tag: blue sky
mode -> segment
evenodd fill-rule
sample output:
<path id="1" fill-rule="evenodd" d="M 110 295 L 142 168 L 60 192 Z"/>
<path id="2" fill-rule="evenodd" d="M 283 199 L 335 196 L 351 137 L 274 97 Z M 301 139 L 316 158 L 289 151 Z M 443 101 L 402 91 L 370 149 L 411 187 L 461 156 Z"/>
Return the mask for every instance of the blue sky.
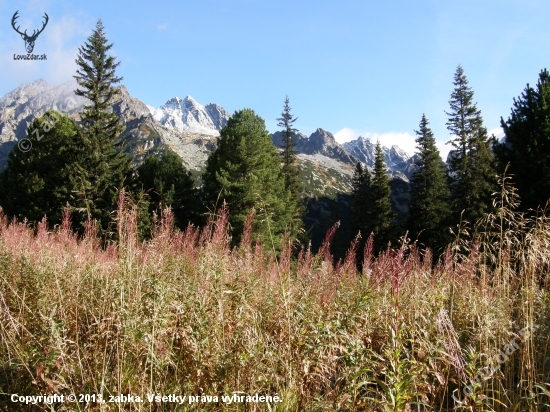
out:
<path id="1" fill-rule="evenodd" d="M 131 94 L 150 105 L 158 108 L 171 97 L 191 95 L 200 103 L 216 102 L 231 112 L 250 106 L 263 117 L 269 130 L 276 131 L 284 99 L 288 93 L 299 130 L 308 135 L 319 127 L 333 132 L 341 142 L 361 135 L 380 139 L 384 145 L 398 144 L 411 153 L 414 149 L 414 133 L 423 112 L 428 117 L 443 154 L 450 148 L 444 144 L 450 137 L 445 125 L 454 72 L 459 63 L 463 66 L 488 129 L 498 133 L 501 116 L 508 117 L 515 97 L 520 95 L 527 83 L 535 84 L 540 70 L 550 66 L 550 2 L 535 0 L 388 1 L 262 0 L 189 0 L 137 3 L 126 1 L 70 2 L 66 1 L 0 1 L 0 92 L 2 96 L 22 83 L 42 78 L 53 84 L 65 83 L 74 73 L 77 50 L 90 34 L 98 17 L 103 20 L 108 39 L 114 43 L 113 52 L 121 62 L 118 72 Z M 37 40 L 34 53 L 47 53 L 48 61 L 13 61 L 13 54 L 24 54 L 24 42 L 11 27 L 11 17 L 19 9 L 19 25 L 30 30 L 40 27 L 43 13 L 48 13 L 50 19 L 47 27 Z"/>

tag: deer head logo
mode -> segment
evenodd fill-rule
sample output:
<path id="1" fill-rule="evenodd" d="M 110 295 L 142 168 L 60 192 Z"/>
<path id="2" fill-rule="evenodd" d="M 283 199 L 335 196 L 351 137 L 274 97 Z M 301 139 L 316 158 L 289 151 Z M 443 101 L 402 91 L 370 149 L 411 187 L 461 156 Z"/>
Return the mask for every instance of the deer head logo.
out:
<path id="1" fill-rule="evenodd" d="M 27 35 L 27 30 L 24 32 L 19 31 L 19 26 L 15 28 L 16 20 L 19 16 L 17 10 L 12 17 L 12 26 L 17 33 L 21 35 L 21 36 L 25 42 L 25 47 L 28 54 L 33 52 L 35 42 L 39 34 L 43 31 L 47 24 L 49 19 L 48 14 L 44 13 L 45 22 L 44 20 L 43 26 L 38 32 L 34 30 L 31 36 Z"/>

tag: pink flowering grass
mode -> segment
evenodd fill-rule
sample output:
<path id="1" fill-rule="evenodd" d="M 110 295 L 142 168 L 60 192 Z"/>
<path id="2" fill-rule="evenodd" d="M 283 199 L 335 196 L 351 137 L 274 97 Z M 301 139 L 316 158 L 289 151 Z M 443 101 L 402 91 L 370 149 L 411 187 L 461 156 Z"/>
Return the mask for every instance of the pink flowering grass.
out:
<path id="1" fill-rule="evenodd" d="M 371 237 L 361 251 L 353 241 L 345 260 L 334 263 L 329 244 L 338 227 L 331 228 L 318 254 L 302 249 L 294 260 L 291 240 L 286 239 L 278 257 L 252 236 L 253 214 L 248 217 L 241 246 L 231 249 L 226 206 L 203 228 L 188 227 L 185 231 L 175 231 L 173 215 L 168 209 L 155 224 L 150 241 L 138 242 L 136 213 L 121 194 L 117 216 L 117 242 L 102 245 L 94 222 L 89 222 L 81 239 L 72 231 L 69 213 L 58 228 L 50 229 L 45 219 L 36 228 L 0 217 L 0 410 L 31 410 L 10 400 L 10 395 L 97 393 L 107 399 L 111 395 L 182 394 L 219 396 L 220 402 L 185 405 L 128 402 L 121 404 L 82 403 L 79 410 L 246 410 L 309 411 L 332 410 L 359 411 L 543 410 L 550 401 L 550 299 L 548 293 L 549 226 L 544 214 L 530 221 L 513 213 L 508 219 L 525 219 L 501 230 L 501 220 L 494 220 L 470 238 L 459 238 L 436 263 L 431 253 L 405 242 L 374 257 Z M 533 333 L 488 379 L 481 381 L 470 398 L 462 392 L 488 360 L 527 325 L 533 326 Z M 223 404 L 220 396 L 236 393 L 278 395 L 284 402 L 276 404 Z M 510 247 L 505 241 L 495 243 L 495 234 L 512 240 L 511 230 L 522 243 Z M 54 405 L 55 411 L 78 410 L 73 403 Z M 356 255 L 363 256 L 362 274 L 356 269 Z M 32 410 L 50 410 L 44 404 Z"/>

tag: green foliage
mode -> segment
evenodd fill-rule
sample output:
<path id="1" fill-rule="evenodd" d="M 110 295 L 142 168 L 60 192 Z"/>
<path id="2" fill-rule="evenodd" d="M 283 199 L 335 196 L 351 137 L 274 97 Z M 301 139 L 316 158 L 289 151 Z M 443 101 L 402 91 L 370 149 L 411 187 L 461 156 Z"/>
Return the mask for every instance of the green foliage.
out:
<path id="1" fill-rule="evenodd" d="M 46 216 L 51 223 L 57 224 L 61 222 L 63 209 L 74 195 L 71 183 L 71 174 L 74 166 L 83 155 L 82 150 L 82 139 L 77 125 L 74 121 L 63 115 L 54 111 L 47 111 L 43 116 L 34 120 L 27 130 L 27 135 L 33 147 L 25 153 L 17 147 L 10 153 L 7 167 L 0 175 L 0 204 L 8 216 L 16 218 L 21 221 L 25 219 L 31 222 L 36 223 Z"/>
<path id="2" fill-rule="evenodd" d="M 164 208 L 171 207 L 173 211 L 176 226 L 183 230 L 190 224 L 198 224 L 201 210 L 201 204 L 198 192 L 195 188 L 191 175 L 185 168 L 180 157 L 172 151 L 167 150 L 161 159 L 153 156 L 148 157 L 145 161 L 137 170 L 137 183 L 138 189 L 142 189 L 149 195 L 149 214 L 155 213 L 159 217 Z"/>
<path id="3" fill-rule="evenodd" d="M 283 128 L 282 132 L 283 150 L 281 153 L 282 169 L 282 173 L 285 179 L 285 189 L 290 190 L 293 196 L 296 200 L 300 199 L 302 188 L 298 178 L 299 172 L 296 166 L 296 156 L 297 152 L 293 149 L 296 144 L 292 138 L 298 130 L 293 127 L 293 123 L 298 119 L 292 116 L 288 95 L 285 100 L 283 112 L 282 112 L 277 125 Z"/>
<path id="4" fill-rule="evenodd" d="M 288 230 L 295 207 L 291 201 L 291 194 L 284 186 L 285 182 L 281 170 L 279 157 L 265 126 L 265 122 L 250 109 L 244 109 L 237 112 L 230 118 L 226 127 L 221 130 L 217 148 L 209 157 L 203 179 L 207 204 L 212 211 L 219 209 L 224 201 L 228 204 L 233 238 L 233 244 L 237 244 L 243 234 L 246 218 L 251 211 L 255 213 L 253 232 L 255 236 L 259 235 L 263 244 L 279 250 L 284 231 Z"/>
<path id="5" fill-rule="evenodd" d="M 358 250 L 362 252 L 366 240 L 370 235 L 368 212 L 372 205 L 371 192 L 371 175 L 368 169 L 364 170 L 360 161 L 356 166 L 352 180 L 352 190 L 350 202 L 351 222 L 351 241 L 360 233 L 361 238 L 358 244 Z M 363 256 L 358 256 L 359 262 Z"/>
<path id="6" fill-rule="evenodd" d="M 393 231 L 392 222 L 395 216 L 391 208 L 391 204 L 390 200 L 391 190 L 389 184 L 389 179 L 386 170 L 386 166 L 382 150 L 379 142 L 377 142 L 375 156 L 374 175 L 372 179 L 371 192 L 371 204 L 369 208 L 366 212 L 367 218 L 369 220 L 368 227 L 375 236 L 375 245 L 376 249 L 380 250 L 386 247 L 388 243 L 393 238 Z"/>
<path id="7" fill-rule="evenodd" d="M 550 298 L 548 287 L 547 245 L 550 241 L 550 216 L 541 215 L 534 220 L 514 211 L 515 222 L 504 233 L 499 226 L 491 228 L 491 234 L 466 241 L 466 251 L 450 250 L 445 262 L 435 267 L 421 257 L 417 248 L 405 246 L 374 257 L 368 251 L 363 276 L 358 276 L 351 252 L 343 263 L 335 266 L 326 246 L 318 256 L 303 252 L 295 261 L 285 258 L 276 262 L 268 252 L 229 248 L 227 221 L 223 219 L 204 228 L 174 233 L 167 215 L 146 243 L 136 241 L 137 210 L 120 207 L 117 217 L 118 241 L 106 251 L 92 229 L 80 240 L 66 225 L 54 231 L 40 224 L 36 230 L 21 224 L 9 224 L 0 212 L 0 288 L 2 321 L 0 325 L 0 403 L 2 410 L 30 410 L 25 404 L 11 402 L 10 394 L 38 395 L 56 393 L 96 393 L 106 399 L 115 394 L 169 394 L 230 395 L 241 389 L 248 394 L 278 395 L 282 402 L 259 404 L 204 402 L 165 410 L 237 411 L 250 409 L 286 411 L 526 411 L 546 411 L 550 402 L 548 363 L 550 323 Z M 494 270 L 486 262 L 494 260 L 496 250 L 486 244 L 502 245 L 498 252 L 515 254 L 498 259 L 504 267 Z M 105 404 L 88 402 L 82 409 L 103 412 Z M 516 341 L 516 350 L 509 354 L 507 344 Z M 507 247 L 507 242 L 492 235 L 508 237 L 514 248 Z M 450 317 L 445 308 L 452 302 L 454 309 Z M 145 399 L 144 408 L 159 410 Z M 494 375 L 482 371 L 496 367 Z"/>
<path id="8" fill-rule="evenodd" d="M 282 127 L 283 142 L 284 146 L 280 156 L 282 164 L 281 172 L 284 177 L 285 185 L 285 189 L 291 192 L 291 199 L 288 200 L 294 203 L 294 207 L 292 223 L 292 234 L 296 235 L 303 226 L 302 218 L 305 212 L 306 205 L 301 198 L 303 190 L 303 186 L 299 179 L 299 171 L 296 158 L 297 152 L 293 149 L 296 144 L 292 138 L 297 132 L 293 125 L 297 118 L 292 116 L 288 96 L 286 96 L 283 111 L 278 119 L 278 126 Z"/>
<path id="9" fill-rule="evenodd" d="M 450 152 L 448 161 L 449 173 L 448 177 L 450 193 L 450 201 L 453 223 L 459 222 L 461 218 L 470 222 L 475 222 L 491 209 L 491 196 L 496 188 L 496 172 L 494 158 L 490 148 L 493 139 L 487 138 L 487 131 L 483 126 L 481 112 L 473 101 L 473 91 L 468 85 L 468 81 L 461 66 L 459 64 L 454 77 L 454 88 L 449 102 L 451 111 L 446 113 L 449 117 L 447 128 L 454 137 L 449 142 L 453 148 Z"/>
<path id="10" fill-rule="evenodd" d="M 446 167 L 440 156 L 432 131 L 428 126 L 429 122 L 423 113 L 416 135 L 418 159 L 415 163 L 418 169 L 412 176 L 412 186 L 407 227 L 410 231 L 410 237 L 422 244 L 434 250 L 439 250 L 445 247 L 450 240 L 446 227 L 449 211 L 448 199 L 449 195 L 445 180 L 446 172 Z"/>
<path id="11" fill-rule="evenodd" d="M 119 64 L 114 57 L 107 54 L 112 47 L 106 38 L 101 20 L 97 21 L 96 27 L 86 43 L 80 48 L 76 61 L 78 68 L 76 78 L 79 87 L 74 94 L 90 99 L 90 104 L 85 106 L 81 116 L 82 135 L 84 140 L 83 150 L 85 158 L 77 165 L 72 183 L 77 187 L 78 197 L 72 205 L 77 215 L 77 221 L 84 222 L 89 217 L 99 220 L 101 229 L 106 230 L 111 220 L 111 214 L 116 208 L 119 191 L 129 177 L 131 169 L 129 157 L 116 149 L 118 136 L 122 130 L 122 123 L 112 111 L 112 104 L 118 91 L 113 85 L 120 82 L 122 78 L 116 76 L 115 71 Z"/>
<path id="12" fill-rule="evenodd" d="M 536 88 L 527 85 L 523 93 L 518 99 L 514 99 L 514 106 L 507 121 L 501 118 L 501 124 L 506 136 L 506 143 L 497 145 L 496 152 L 502 171 L 510 163 L 508 172 L 513 175 L 513 181 L 519 192 L 522 210 L 535 209 L 539 206 L 543 207 L 550 198 L 550 73 L 545 69 L 540 72 Z"/>
<path id="13" fill-rule="evenodd" d="M 365 240 L 372 234 L 374 234 L 375 244 L 375 249 L 380 250 L 386 247 L 388 243 L 393 237 L 393 229 L 392 222 L 395 216 L 391 208 L 390 196 L 391 192 L 385 164 L 381 147 L 378 141 L 376 148 L 374 174 L 372 177 L 368 169 L 363 169 L 361 163 L 357 163 L 352 180 L 351 213 L 351 219 L 352 237 L 355 237 L 360 231 L 362 238 L 359 244 L 359 250 L 362 250 Z"/>

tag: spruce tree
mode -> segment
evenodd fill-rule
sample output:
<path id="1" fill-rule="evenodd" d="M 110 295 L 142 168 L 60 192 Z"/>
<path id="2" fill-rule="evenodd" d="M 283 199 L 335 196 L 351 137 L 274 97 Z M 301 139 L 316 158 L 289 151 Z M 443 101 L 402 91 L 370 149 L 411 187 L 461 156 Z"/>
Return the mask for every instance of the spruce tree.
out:
<path id="1" fill-rule="evenodd" d="M 298 130 L 292 126 L 297 119 L 298 118 L 292 116 L 288 96 L 286 96 L 283 111 L 280 118 L 278 118 L 278 126 L 283 127 L 282 134 L 283 148 L 281 154 L 282 170 L 285 180 L 285 188 L 290 191 L 296 200 L 300 199 L 302 188 L 298 178 L 299 172 L 296 165 L 296 159 L 297 151 L 293 149 L 297 143 L 292 139 Z"/>
<path id="2" fill-rule="evenodd" d="M 473 101 L 473 91 L 468 85 L 468 81 L 461 66 L 459 64 L 454 77 L 454 88 L 449 102 L 451 111 L 446 113 L 449 117 L 447 127 L 453 137 L 449 142 L 453 148 L 449 153 L 448 162 L 448 181 L 450 193 L 450 205 L 453 224 L 458 223 L 461 218 L 470 222 L 474 223 L 491 209 L 492 202 L 491 197 L 496 187 L 496 173 L 494 157 L 490 147 L 493 140 L 487 137 L 487 131 L 483 126 L 481 112 Z"/>
<path id="3" fill-rule="evenodd" d="M 422 244 L 434 250 L 439 251 L 445 247 L 450 240 L 446 226 L 449 212 L 449 193 L 446 184 L 446 167 L 440 156 L 432 130 L 428 127 L 429 122 L 423 113 L 419 126 L 419 130 L 415 131 L 416 135 L 417 151 L 418 159 L 415 163 L 417 169 L 413 174 L 411 181 L 412 185 L 410 200 L 407 228 L 410 232 L 410 238 L 418 240 Z"/>
<path id="4" fill-rule="evenodd" d="M 26 131 L 31 146 L 29 151 L 23 152 L 18 146 L 10 152 L 7 167 L 0 175 L 0 205 L 10 218 L 16 217 L 19 221 L 26 219 L 33 224 L 39 222 L 46 215 L 49 223 L 59 224 L 62 218 L 62 214 L 67 202 L 71 202 L 74 194 L 71 182 L 71 175 L 75 166 L 81 159 L 82 137 L 79 132 L 79 128 L 73 120 L 59 113 L 52 111 L 48 111 L 42 116 L 34 120 Z"/>
<path id="5" fill-rule="evenodd" d="M 116 62 L 116 58 L 107 54 L 113 45 L 108 43 L 101 20 L 98 20 L 95 28 L 85 44 L 80 48 L 76 61 L 78 68 L 75 78 L 79 87 L 75 92 L 76 95 L 85 97 L 90 101 L 81 114 L 81 124 L 84 143 L 82 150 L 85 156 L 83 162 L 78 165 L 73 184 L 77 187 L 77 200 L 74 204 L 74 209 L 79 215 L 79 220 L 84 221 L 89 217 L 97 219 L 102 229 L 106 229 L 117 206 L 118 192 L 129 178 L 131 171 L 130 160 L 128 156 L 117 149 L 118 143 L 117 139 L 123 127 L 120 120 L 112 110 L 112 105 L 119 90 L 114 85 L 123 80 L 114 73 L 121 62 Z"/>
<path id="6" fill-rule="evenodd" d="M 375 152 L 374 177 L 373 175 L 369 202 L 370 204 L 366 211 L 367 227 L 367 231 L 374 233 L 375 248 L 379 251 L 386 248 L 388 243 L 393 237 L 392 222 L 395 216 L 391 208 L 391 204 L 390 200 L 391 190 L 389 184 L 389 179 L 386 170 L 386 166 L 382 150 L 379 142 L 377 142 Z"/>
<path id="7" fill-rule="evenodd" d="M 508 173 L 512 175 L 512 180 L 518 190 L 522 210 L 535 209 L 539 206 L 544 207 L 550 198 L 550 73 L 545 69 L 540 72 L 536 88 L 527 85 L 523 93 L 518 99 L 514 99 L 514 106 L 507 121 L 501 118 L 501 125 L 505 133 L 505 143 L 497 145 L 496 152 L 500 165 L 500 173 L 504 172 L 506 165 L 510 163 Z"/>
<path id="8" fill-rule="evenodd" d="M 282 151 L 280 154 L 282 166 L 281 170 L 285 183 L 285 189 L 291 192 L 291 201 L 294 207 L 292 223 L 292 235 L 296 235 L 303 226 L 302 218 L 305 212 L 305 203 L 302 199 L 303 186 L 299 179 L 299 171 L 297 165 L 297 152 L 294 148 L 296 144 L 292 137 L 299 131 L 293 125 L 297 118 L 292 115 L 288 96 L 286 96 L 283 111 L 278 119 L 278 126 L 282 127 L 283 143 Z M 303 241 L 307 239 L 302 236 Z"/>
<path id="9" fill-rule="evenodd" d="M 362 162 L 357 162 L 352 179 L 352 191 L 350 201 L 350 235 L 347 243 L 354 241 L 357 235 L 361 234 L 357 247 L 357 262 L 360 268 L 362 264 L 364 246 L 366 241 L 372 232 L 372 228 L 369 225 L 368 213 L 372 207 L 371 196 L 372 184 L 371 179 L 371 175 L 368 168 L 363 169 Z"/>
<path id="10" fill-rule="evenodd" d="M 351 208 L 351 230 L 352 238 L 355 238 L 360 231 L 363 240 L 370 235 L 368 224 L 367 214 L 371 206 L 371 199 L 370 197 L 372 188 L 371 175 L 368 168 L 364 169 L 360 161 L 356 165 L 352 179 Z"/>
<path id="11" fill-rule="evenodd" d="M 208 158 L 205 174 L 203 175 L 204 193 L 210 211 L 219 210 L 224 200 L 228 205 L 234 246 L 239 243 L 242 236 L 247 215 L 253 211 L 255 215 L 253 232 L 260 236 L 262 243 L 269 248 L 280 249 L 283 234 L 289 227 L 294 209 L 289 191 L 285 189 L 285 181 L 280 169 L 280 159 L 263 120 L 252 109 L 244 109 L 234 113 L 226 127 L 221 130 L 217 148 Z"/>

